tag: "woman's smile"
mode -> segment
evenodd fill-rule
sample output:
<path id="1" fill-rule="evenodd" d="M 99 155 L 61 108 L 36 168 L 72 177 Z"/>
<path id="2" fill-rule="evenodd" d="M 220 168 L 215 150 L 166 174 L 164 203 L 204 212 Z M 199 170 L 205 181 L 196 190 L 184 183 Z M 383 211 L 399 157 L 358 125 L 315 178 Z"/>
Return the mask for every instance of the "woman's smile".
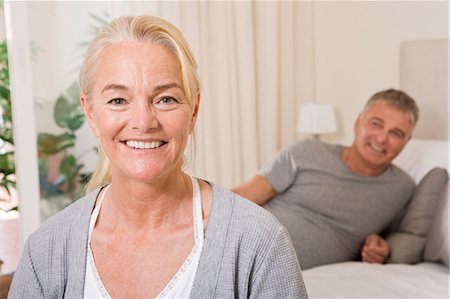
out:
<path id="1" fill-rule="evenodd" d="M 174 171 L 180 171 L 182 166 L 184 149 L 195 122 L 196 115 L 193 108 L 189 105 L 184 92 L 180 66 L 174 54 L 158 44 L 132 42 L 112 45 L 108 48 L 100 59 L 91 102 L 85 108 L 88 119 L 96 135 L 100 137 L 103 149 L 110 159 L 112 175 L 120 173 L 122 178 L 143 182 L 151 182 L 159 179 Z"/>
<path id="2" fill-rule="evenodd" d="M 166 142 L 161 140 L 149 141 L 144 141 L 132 140 L 128 140 L 123 142 L 127 145 L 125 146 L 127 146 L 134 149 L 156 149 L 168 143 Z"/>

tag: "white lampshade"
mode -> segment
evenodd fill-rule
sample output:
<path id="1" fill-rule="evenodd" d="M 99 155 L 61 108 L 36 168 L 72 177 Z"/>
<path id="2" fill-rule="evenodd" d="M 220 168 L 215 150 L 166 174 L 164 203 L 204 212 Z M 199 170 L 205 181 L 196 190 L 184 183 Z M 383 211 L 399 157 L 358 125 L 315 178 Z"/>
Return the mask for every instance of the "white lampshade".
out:
<path id="1" fill-rule="evenodd" d="M 309 102 L 300 106 L 299 116 L 297 126 L 297 131 L 303 133 L 313 134 L 317 139 L 319 134 L 336 132 L 337 128 L 336 121 L 334 110 L 332 105 L 330 104 L 314 102 Z"/>

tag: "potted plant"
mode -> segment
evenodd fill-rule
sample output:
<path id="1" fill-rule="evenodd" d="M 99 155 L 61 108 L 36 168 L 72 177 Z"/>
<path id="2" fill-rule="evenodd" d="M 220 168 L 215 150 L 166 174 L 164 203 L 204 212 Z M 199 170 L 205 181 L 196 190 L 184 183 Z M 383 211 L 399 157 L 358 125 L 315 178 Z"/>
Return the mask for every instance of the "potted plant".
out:
<path id="1" fill-rule="evenodd" d="M 84 114 L 79 102 L 79 90 L 77 82 L 75 82 L 58 97 L 54 106 L 53 114 L 56 125 L 63 130 L 61 134 L 38 133 L 39 176 L 41 203 L 41 214 L 46 218 L 74 201 L 82 195 L 84 183 L 89 179 L 91 173 L 83 172 L 83 164 L 79 162 L 80 156 L 76 157 L 72 152 L 76 142 L 76 132 L 84 124 Z M 11 100 L 9 84 L 9 72 L 6 41 L 0 41 L 0 48 L 0 210 L 3 202 L 9 200 L 15 192 L 16 185 Z M 107 22 L 101 17 L 90 15 L 99 24 L 91 26 L 92 31 L 95 35 Z M 17 209 L 17 204 L 5 210 Z M 3 9 L 3 0 L 0 0 L 0 9 Z M 32 52 L 38 49 L 34 47 Z M 86 46 L 87 42 L 81 45 Z"/>
<path id="2" fill-rule="evenodd" d="M 12 191 L 16 186 L 15 170 L 14 151 L 14 145 L 12 119 L 11 97 L 10 96 L 9 71 L 7 49 L 6 41 L 1 41 L 0 44 L 0 202 L 10 201 L 11 197 Z M 12 209 L 18 209 L 15 204 Z M 10 206 L 7 210 L 11 210 Z"/>
<path id="3" fill-rule="evenodd" d="M 81 196 L 83 192 L 84 183 L 88 180 L 90 173 L 82 172 L 83 164 L 78 161 L 80 157 L 76 157 L 71 151 L 75 145 L 76 139 L 75 133 L 83 124 L 85 120 L 83 111 L 79 101 L 79 91 L 78 84 L 75 82 L 57 98 L 53 111 L 54 119 L 57 126 L 63 130 L 60 134 L 38 133 L 39 176 L 41 197 L 41 214 L 44 219 L 55 213 L 71 203 Z"/>

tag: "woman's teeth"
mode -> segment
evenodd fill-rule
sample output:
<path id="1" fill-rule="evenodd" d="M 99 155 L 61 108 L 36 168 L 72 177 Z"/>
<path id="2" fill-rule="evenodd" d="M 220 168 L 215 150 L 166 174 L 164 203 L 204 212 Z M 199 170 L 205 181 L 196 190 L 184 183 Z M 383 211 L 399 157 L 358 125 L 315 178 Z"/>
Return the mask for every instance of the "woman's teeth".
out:
<path id="1" fill-rule="evenodd" d="M 130 140 L 125 142 L 128 147 L 139 149 L 153 149 L 161 146 L 165 142 L 161 141 L 154 141 L 148 142 L 134 141 Z"/>

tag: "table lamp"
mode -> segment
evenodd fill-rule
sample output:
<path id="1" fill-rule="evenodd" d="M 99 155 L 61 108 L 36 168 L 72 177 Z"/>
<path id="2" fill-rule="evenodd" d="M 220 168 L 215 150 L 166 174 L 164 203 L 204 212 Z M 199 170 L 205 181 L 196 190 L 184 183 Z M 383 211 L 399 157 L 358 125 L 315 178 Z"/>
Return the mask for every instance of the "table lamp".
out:
<path id="1" fill-rule="evenodd" d="M 312 134 L 315 139 L 320 139 L 319 136 L 320 134 L 336 132 L 337 128 L 335 115 L 333 107 L 331 104 L 315 102 L 309 102 L 300 106 L 298 122 L 297 123 L 297 131 L 301 133 L 305 133 Z"/>

